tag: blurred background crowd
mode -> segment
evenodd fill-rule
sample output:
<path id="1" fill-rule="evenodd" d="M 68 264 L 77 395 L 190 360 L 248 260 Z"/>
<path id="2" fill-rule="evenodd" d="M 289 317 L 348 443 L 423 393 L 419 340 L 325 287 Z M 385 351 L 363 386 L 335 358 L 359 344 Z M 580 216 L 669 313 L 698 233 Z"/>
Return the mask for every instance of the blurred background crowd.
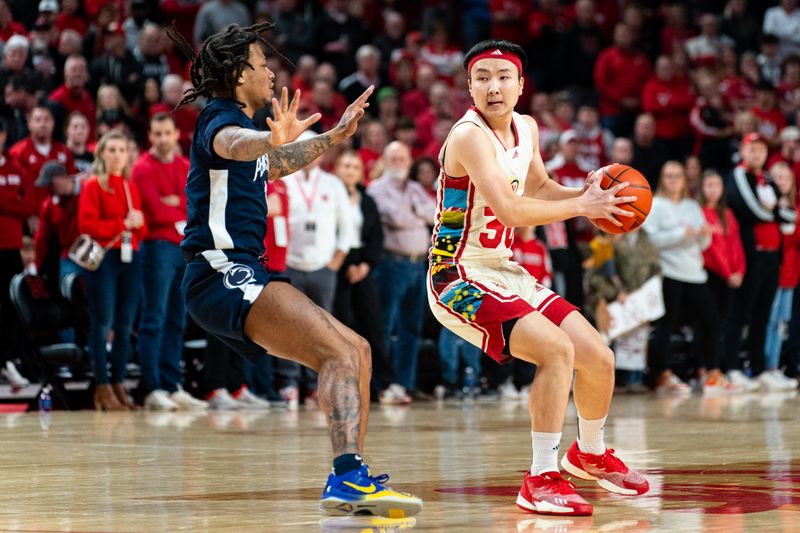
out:
<path id="1" fill-rule="evenodd" d="M 356 136 L 299 172 L 268 185 L 269 224 L 265 260 L 272 271 L 285 273 L 304 293 L 368 339 L 373 349 L 373 397 L 387 405 L 472 395 L 524 402 L 535 369 L 519 362 L 501 368 L 434 322 L 427 308 L 425 282 L 439 168 L 438 155 L 451 127 L 472 103 L 462 62 L 465 51 L 484 38 L 502 38 L 520 44 L 528 54 L 525 88 L 516 111 L 531 114 L 539 124 L 541 153 L 551 178 L 569 186 L 581 186 L 588 172 L 612 162 L 630 164 L 646 176 L 657 196 L 645 229 L 619 237 L 603 234 L 585 219 L 515 231 L 514 258 L 545 284 L 554 287 L 608 334 L 613 328 L 610 306 L 623 304 L 649 280 L 660 279 L 664 316 L 614 337 L 621 390 L 686 395 L 693 389 L 709 394 L 796 388 L 800 338 L 800 297 L 795 297 L 800 265 L 795 206 L 800 158 L 800 14 L 797 1 L 711 0 L 411 0 L 160 0 L 0 0 L 0 146 L 0 271 L 2 326 L 0 362 L 8 382 L 21 387 L 39 372 L 30 356 L 30 335 L 21 327 L 5 286 L 23 270 L 54 298 L 78 283 L 86 318 L 56 332 L 54 341 L 76 342 L 88 349 L 84 368 L 60 368 L 62 378 L 81 372 L 94 377 L 97 408 L 232 409 L 314 403 L 315 376 L 291 362 L 267 358 L 254 367 L 188 322 L 180 293 L 183 263 L 179 245 L 186 216 L 185 185 L 192 128 L 203 102 L 174 109 L 188 85 L 188 65 L 163 31 L 170 23 L 199 48 L 205 38 L 233 23 L 275 22 L 266 38 L 280 54 L 268 53 L 276 89 L 302 90 L 299 115 L 322 113 L 316 131 L 333 128 L 349 102 L 373 84 L 369 113 Z M 82 232 L 110 249 L 97 271 L 84 271 L 68 258 L 68 249 Z M 205 339 L 201 356 L 187 356 L 185 344 Z M 266 128 L 267 109 L 258 112 L 255 122 Z M 77 302 L 71 289 L 63 296 Z"/>

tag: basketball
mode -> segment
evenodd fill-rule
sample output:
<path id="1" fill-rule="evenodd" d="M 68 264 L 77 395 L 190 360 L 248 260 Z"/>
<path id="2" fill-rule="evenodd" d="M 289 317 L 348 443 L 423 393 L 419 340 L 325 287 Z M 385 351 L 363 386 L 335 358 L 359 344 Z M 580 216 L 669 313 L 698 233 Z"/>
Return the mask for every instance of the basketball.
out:
<path id="1" fill-rule="evenodd" d="M 628 186 L 617 193 L 618 196 L 637 196 L 637 201 L 617 205 L 623 209 L 633 212 L 633 217 L 618 217 L 623 226 L 617 226 L 607 219 L 594 219 L 590 222 L 605 232 L 615 234 L 625 233 L 634 230 L 644 222 L 650 211 L 652 204 L 652 192 L 647 180 L 638 170 L 626 165 L 615 163 L 597 170 L 600 174 L 600 187 L 606 190 L 622 182 L 629 182 Z"/>

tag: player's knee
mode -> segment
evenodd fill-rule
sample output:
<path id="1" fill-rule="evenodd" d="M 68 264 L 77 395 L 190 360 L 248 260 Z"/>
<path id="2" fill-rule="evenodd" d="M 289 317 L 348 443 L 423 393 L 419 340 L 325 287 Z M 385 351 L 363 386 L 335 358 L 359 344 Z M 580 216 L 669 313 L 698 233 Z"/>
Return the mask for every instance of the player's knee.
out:
<path id="1" fill-rule="evenodd" d="M 367 340 L 360 336 L 356 338 L 355 347 L 358 357 L 360 368 L 365 369 L 369 372 L 371 372 L 372 360 L 371 348 Z"/>
<path id="2" fill-rule="evenodd" d="M 603 344 L 597 348 L 597 359 L 600 370 L 605 375 L 614 375 L 615 359 L 614 352 L 607 345 Z"/>
<path id="3" fill-rule="evenodd" d="M 560 334 L 562 335 L 557 335 L 551 345 L 552 352 L 551 357 L 553 363 L 562 366 L 572 369 L 574 365 L 575 353 L 573 344 L 566 334 Z"/>

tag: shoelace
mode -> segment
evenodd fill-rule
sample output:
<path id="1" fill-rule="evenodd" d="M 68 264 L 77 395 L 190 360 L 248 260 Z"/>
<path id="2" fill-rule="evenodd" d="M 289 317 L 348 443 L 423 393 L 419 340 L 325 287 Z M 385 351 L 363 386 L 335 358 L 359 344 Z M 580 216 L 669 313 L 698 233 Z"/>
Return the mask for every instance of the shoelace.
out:
<path id="1" fill-rule="evenodd" d="M 565 485 L 571 490 L 575 490 L 576 486 L 575 484 L 565 479 L 558 473 L 552 472 L 554 473 L 548 473 L 542 474 L 542 477 L 549 480 L 558 487 L 560 488 Z"/>
<path id="2" fill-rule="evenodd" d="M 600 462 L 604 469 L 608 471 L 609 467 L 614 470 L 628 471 L 627 469 L 622 461 L 614 455 L 615 449 L 607 448 L 605 453 L 601 457 Z"/>
<path id="3" fill-rule="evenodd" d="M 374 483 L 377 483 L 383 485 L 389 480 L 390 476 L 390 475 L 386 473 L 375 476 L 369 475 L 368 474 L 368 478 Z"/>

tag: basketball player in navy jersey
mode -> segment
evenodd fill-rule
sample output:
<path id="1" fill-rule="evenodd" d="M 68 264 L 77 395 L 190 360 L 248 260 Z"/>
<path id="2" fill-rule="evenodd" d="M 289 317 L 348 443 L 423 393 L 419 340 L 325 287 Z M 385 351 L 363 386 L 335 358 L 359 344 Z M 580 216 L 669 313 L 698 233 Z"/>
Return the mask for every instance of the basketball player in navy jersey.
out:
<path id="1" fill-rule="evenodd" d="M 179 106 L 204 96 L 208 101 L 197 120 L 190 150 L 190 168 L 187 184 L 188 217 L 182 248 L 188 262 L 183 285 L 188 311 L 197 324 L 249 359 L 261 358 L 265 351 L 303 364 L 319 373 L 317 399 L 328 420 L 334 456 L 333 469 L 323 493 L 319 508 L 331 514 L 371 514 L 400 518 L 417 513 L 422 507 L 422 499 L 385 487 L 388 475 L 372 476 L 361 458 L 368 414 L 371 355 L 368 343 L 317 306 L 283 279 L 271 276 L 260 260 L 267 221 L 266 182 L 298 171 L 334 145 L 354 134 L 373 88 L 369 88 L 346 109 L 336 128 L 304 142 L 291 142 L 321 117 L 318 113 L 302 121 L 295 116 L 301 96 L 298 90 L 290 104 L 285 88 L 279 102 L 272 98 L 274 74 L 269 70 L 260 33 L 272 27 L 267 23 L 246 27 L 233 25 L 206 40 L 196 58 L 189 44 L 172 29 L 169 36 L 193 61 L 191 72 L 192 89 L 187 92 Z M 272 102 L 275 119 L 266 119 L 271 132 L 260 132 L 253 120 L 254 112 Z"/>

